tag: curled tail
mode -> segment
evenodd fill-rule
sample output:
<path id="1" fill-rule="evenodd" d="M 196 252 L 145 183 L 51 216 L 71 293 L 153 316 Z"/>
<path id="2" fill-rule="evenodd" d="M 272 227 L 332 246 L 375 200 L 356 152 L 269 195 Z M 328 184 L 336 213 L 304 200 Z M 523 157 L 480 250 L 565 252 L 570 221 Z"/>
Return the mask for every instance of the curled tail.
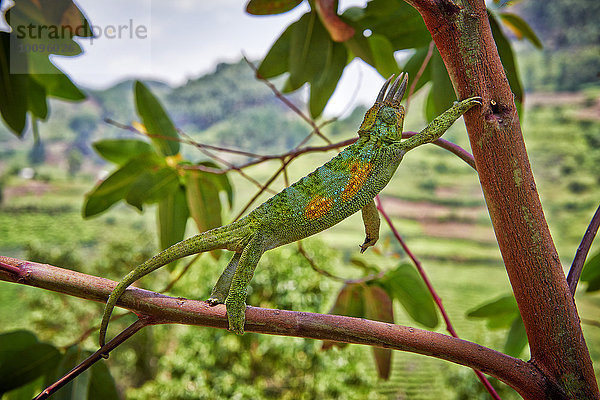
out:
<path id="1" fill-rule="evenodd" d="M 227 248 L 231 241 L 229 233 L 231 230 L 231 226 L 224 226 L 203 233 L 177 243 L 159 253 L 138 266 L 123 278 L 121 282 L 117 285 L 108 298 L 105 308 L 99 332 L 99 345 L 104 347 L 107 328 L 112 312 L 118 300 L 129 286 L 139 279 L 153 271 L 182 257 L 213 250 Z"/>

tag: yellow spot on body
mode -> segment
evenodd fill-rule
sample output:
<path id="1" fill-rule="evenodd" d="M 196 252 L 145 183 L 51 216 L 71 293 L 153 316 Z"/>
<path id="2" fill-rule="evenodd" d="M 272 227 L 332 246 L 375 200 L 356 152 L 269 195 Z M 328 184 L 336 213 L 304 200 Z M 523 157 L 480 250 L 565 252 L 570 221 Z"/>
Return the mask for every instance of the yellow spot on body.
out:
<path id="1" fill-rule="evenodd" d="M 316 196 L 309 202 L 305 209 L 305 216 L 309 219 L 315 219 L 321 217 L 329 212 L 333 204 L 333 200 L 332 199 L 320 196 Z"/>
<path id="2" fill-rule="evenodd" d="M 355 196 L 356 194 L 364 184 L 372 169 L 372 164 L 365 162 L 353 162 L 349 168 L 351 175 L 349 180 L 341 194 L 342 200 L 348 200 Z"/>

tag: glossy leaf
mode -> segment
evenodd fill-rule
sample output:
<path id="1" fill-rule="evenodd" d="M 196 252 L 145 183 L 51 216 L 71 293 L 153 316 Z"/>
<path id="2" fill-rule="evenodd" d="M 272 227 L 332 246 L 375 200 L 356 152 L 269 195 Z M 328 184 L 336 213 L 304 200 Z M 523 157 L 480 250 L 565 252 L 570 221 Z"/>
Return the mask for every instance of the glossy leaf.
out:
<path id="1" fill-rule="evenodd" d="M 290 76 L 289 80 L 292 87 L 298 87 L 306 82 L 313 81 L 318 75 L 322 73 L 325 67 L 331 40 L 328 33 L 323 26 L 315 12 L 310 12 L 303 15 L 297 23 L 291 35 L 289 67 Z"/>
<path id="2" fill-rule="evenodd" d="M 179 137 L 175 127 L 170 118 L 158 100 L 146 86 L 141 81 L 136 81 L 134 86 L 136 110 L 142 121 L 151 140 L 159 154 L 166 156 L 172 156 L 177 154 L 180 148 Z"/>
<path id="3" fill-rule="evenodd" d="M 385 291 L 380 287 L 374 286 L 367 286 L 363 291 L 365 307 L 365 317 L 372 320 L 386 322 L 394 324 L 393 305 L 392 300 Z M 373 353 L 378 372 L 379 377 L 386 380 L 390 378 L 392 350 L 388 349 L 373 347 Z"/>
<path id="4" fill-rule="evenodd" d="M 586 292 L 591 292 L 600 290 L 600 252 L 598 252 L 587 260 L 582 271 L 581 277 L 581 281 L 588 283 L 587 287 Z"/>
<path id="5" fill-rule="evenodd" d="M 141 174 L 150 169 L 160 165 L 160 161 L 157 156 L 150 154 L 143 154 L 130 160 L 97 185 L 92 191 L 86 194 L 83 210 L 84 219 L 98 214 L 106 210 L 121 199 L 125 199 L 131 187 L 139 178 Z"/>
<path id="6" fill-rule="evenodd" d="M 93 147 L 100 156 L 106 160 L 119 165 L 122 165 L 131 159 L 146 153 L 153 153 L 154 151 L 152 147 L 149 143 L 139 140 L 131 139 L 105 139 L 93 143 Z"/>
<path id="7" fill-rule="evenodd" d="M 397 77 L 400 71 L 394 55 L 394 49 L 390 41 L 385 36 L 377 34 L 373 34 L 367 38 L 371 51 L 375 65 L 374 66 L 381 75 L 386 79 L 394 73 Z"/>
<path id="8" fill-rule="evenodd" d="M 298 21 L 290 25 L 286 29 L 271 47 L 271 48 L 263 60 L 258 68 L 257 73 L 261 78 L 271 78 L 285 73 L 289 68 L 290 48 L 290 44 L 293 30 L 297 27 Z"/>
<path id="9" fill-rule="evenodd" d="M 253 15 L 268 15 L 279 14 L 284 13 L 293 9 L 300 4 L 304 0 L 249 0 L 246 6 L 246 12 Z"/>
<path id="10" fill-rule="evenodd" d="M 522 118 L 522 114 L 523 90 L 521 84 L 520 79 L 514 58 L 514 54 L 510 43 L 502 31 L 495 17 L 490 13 L 488 13 L 489 21 L 494 39 L 511 89 L 515 97 L 515 102 L 519 116 Z"/>
<path id="11" fill-rule="evenodd" d="M 0 394 L 6 392 L 23 385 L 46 374 L 49 370 L 53 369 L 60 358 L 60 351 L 51 345 L 38 342 L 37 338 L 29 332 L 25 331 L 15 331 L 6 333 L 0 335 Z"/>
<path id="12" fill-rule="evenodd" d="M 182 240 L 184 237 L 187 220 L 189 216 L 189 212 L 187 204 L 185 191 L 182 187 L 178 187 L 176 191 L 166 196 L 158 202 L 158 222 L 160 245 L 162 250 Z"/>
<path id="13" fill-rule="evenodd" d="M 509 327 L 518 315 L 520 318 L 519 310 L 513 295 L 509 294 L 492 301 L 486 303 L 468 312 L 466 317 L 487 319 L 487 326 L 492 329 L 504 328 Z"/>
<path id="14" fill-rule="evenodd" d="M 345 46 L 340 43 L 329 41 L 329 50 L 327 54 L 326 62 L 323 70 L 315 79 L 311 80 L 311 85 L 309 101 L 309 107 L 312 119 L 320 116 L 333 93 L 337 85 L 345 67 L 347 58 L 347 52 Z"/>
<path id="15" fill-rule="evenodd" d="M 511 13 L 504 12 L 499 14 L 500 17 L 506 26 L 516 35 L 519 40 L 525 38 L 530 41 L 533 45 L 539 49 L 542 49 L 543 47 L 542 43 L 528 23 L 519 16 L 515 14 Z"/>
<path id="16" fill-rule="evenodd" d="M 139 177 L 130 187 L 125 199 L 127 203 L 137 208 L 141 211 L 143 210 L 143 204 L 148 204 L 155 203 L 177 190 L 179 183 L 178 173 L 172 168 L 168 167 L 164 167 L 157 170 L 149 170 L 142 173 Z"/>
<path id="17" fill-rule="evenodd" d="M 402 264 L 397 268 L 389 272 L 381 279 L 376 282 L 384 288 L 391 298 L 398 300 L 406 311 L 414 321 L 429 328 L 435 328 L 438 324 L 438 317 L 436 308 L 432 297 L 415 268 L 409 264 Z"/>
<path id="18" fill-rule="evenodd" d="M 426 109 L 426 116 L 428 121 L 432 121 L 436 117 L 451 107 L 456 98 L 456 96 L 451 81 L 441 57 L 436 47 L 430 60 L 431 70 L 431 88 L 427 98 Z"/>
<path id="19" fill-rule="evenodd" d="M 519 314 L 519 317 L 514 318 L 507 336 L 506 342 L 504 348 L 504 353 L 514 357 L 519 357 L 527 345 L 528 341 L 524 325 L 522 319 Z"/>

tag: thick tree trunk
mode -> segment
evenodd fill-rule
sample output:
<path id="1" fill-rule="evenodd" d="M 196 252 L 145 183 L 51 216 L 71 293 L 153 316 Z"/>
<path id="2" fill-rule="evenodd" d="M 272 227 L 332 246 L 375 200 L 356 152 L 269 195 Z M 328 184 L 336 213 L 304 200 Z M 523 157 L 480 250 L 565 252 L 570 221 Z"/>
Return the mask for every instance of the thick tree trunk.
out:
<path id="1" fill-rule="evenodd" d="M 484 106 L 470 111 L 464 116 L 479 177 L 499 245 L 528 336 L 532 357 L 531 362 L 563 388 L 567 397 L 574 399 L 597 399 L 599 395 L 591 360 L 581 329 L 578 314 L 567 284 L 562 267 L 545 219 L 530 167 L 512 94 L 492 36 L 484 2 L 479 0 L 406 0 L 420 12 L 442 56 L 459 99 L 480 95 L 484 100 Z M 556 392 L 547 397 L 561 397 Z"/>

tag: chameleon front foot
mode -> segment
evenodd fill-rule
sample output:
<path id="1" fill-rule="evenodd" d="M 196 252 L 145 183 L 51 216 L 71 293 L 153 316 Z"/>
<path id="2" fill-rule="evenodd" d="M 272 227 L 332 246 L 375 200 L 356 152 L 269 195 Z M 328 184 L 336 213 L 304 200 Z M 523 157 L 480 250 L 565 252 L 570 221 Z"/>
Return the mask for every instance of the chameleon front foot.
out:
<path id="1" fill-rule="evenodd" d="M 360 247 L 360 252 L 363 253 L 370 247 L 375 245 L 378 239 L 379 238 L 374 238 L 366 237 L 364 243 L 358 247 Z"/>

